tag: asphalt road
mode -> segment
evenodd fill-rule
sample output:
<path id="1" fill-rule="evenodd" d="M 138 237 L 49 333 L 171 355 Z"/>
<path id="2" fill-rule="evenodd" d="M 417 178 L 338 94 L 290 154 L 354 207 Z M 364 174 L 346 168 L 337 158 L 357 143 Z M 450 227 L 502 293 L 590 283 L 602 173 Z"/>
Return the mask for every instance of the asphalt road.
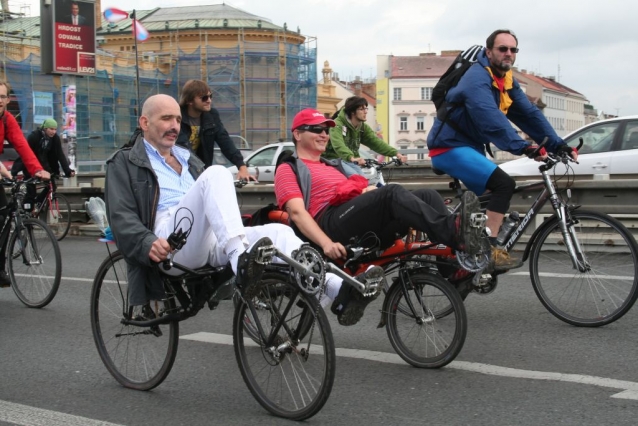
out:
<path id="1" fill-rule="evenodd" d="M 638 412 L 638 344 L 635 334 L 638 318 L 636 308 L 616 323 L 597 329 L 581 329 L 562 323 L 545 310 L 537 299 L 526 274 L 505 275 L 494 293 L 486 296 L 470 295 L 466 302 L 470 325 L 465 346 L 455 362 L 439 370 L 421 370 L 408 366 L 395 355 L 383 329 L 376 329 L 381 301 L 372 303 L 361 323 L 349 328 L 341 327 L 329 313 L 338 353 L 336 380 L 328 403 L 306 424 L 426 425 L 529 425 L 552 424 L 571 425 L 635 425 Z M 89 299 L 93 275 L 106 254 L 105 246 L 89 238 L 67 238 L 61 244 L 63 255 L 63 281 L 58 295 L 48 307 L 37 311 L 23 307 L 10 289 L 0 289 L 0 424 L 41 425 L 197 425 L 201 424 L 274 425 L 292 423 L 269 415 L 255 401 L 244 384 L 236 363 L 232 346 L 181 339 L 176 362 L 167 380 L 152 392 L 137 392 L 120 387 L 103 366 L 92 339 L 89 317 Z M 180 336 L 203 332 L 231 335 L 232 309 L 230 302 L 223 302 L 216 311 L 202 310 L 198 316 L 180 324 Z"/>

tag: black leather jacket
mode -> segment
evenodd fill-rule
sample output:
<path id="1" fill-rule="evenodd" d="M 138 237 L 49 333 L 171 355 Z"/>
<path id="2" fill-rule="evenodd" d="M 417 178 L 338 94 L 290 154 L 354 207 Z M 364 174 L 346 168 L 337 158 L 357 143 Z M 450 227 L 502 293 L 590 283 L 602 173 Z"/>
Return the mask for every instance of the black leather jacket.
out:
<path id="1" fill-rule="evenodd" d="M 153 231 L 160 190 L 156 176 L 146 152 L 141 135 L 132 147 L 120 149 L 107 160 L 105 187 L 105 200 L 108 220 L 117 246 L 124 256 L 127 263 L 129 285 L 133 287 L 129 293 L 131 297 L 130 303 L 135 305 L 147 303 L 148 299 L 144 294 L 154 294 L 158 291 L 163 293 L 162 283 L 157 265 L 150 260 L 149 255 L 152 243 L 158 238 Z M 196 180 L 204 170 L 204 165 L 200 159 L 192 154 L 189 159 L 189 171 Z"/>
<path id="2" fill-rule="evenodd" d="M 213 155 L 215 143 L 218 145 L 223 155 L 239 169 L 244 163 L 243 157 L 241 153 L 236 147 L 222 123 L 218 111 L 212 107 L 210 112 L 204 112 L 201 117 L 200 130 L 200 144 L 195 154 L 201 159 L 207 167 L 213 164 Z M 190 142 L 191 128 L 184 118 L 187 116 L 187 108 L 182 108 L 181 112 L 183 118 L 180 133 L 177 140 L 177 144 L 192 150 Z"/>

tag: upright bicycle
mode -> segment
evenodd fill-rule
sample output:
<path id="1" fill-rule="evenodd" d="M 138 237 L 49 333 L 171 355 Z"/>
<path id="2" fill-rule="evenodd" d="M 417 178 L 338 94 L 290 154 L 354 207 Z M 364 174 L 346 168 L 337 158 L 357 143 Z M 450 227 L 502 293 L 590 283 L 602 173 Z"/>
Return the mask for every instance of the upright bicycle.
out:
<path id="1" fill-rule="evenodd" d="M 570 180 L 567 174 L 567 188 L 563 190 L 557 189 L 552 171 L 557 164 L 562 163 L 566 165 L 573 161 L 570 156 L 550 154 L 539 167 L 543 182 L 517 186 L 515 193 L 539 188 L 540 192 L 527 213 L 506 239 L 502 247 L 510 252 L 524 236 L 525 231 L 538 215 L 546 202 L 550 201 L 554 213 L 543 221 L 527 240 L 522 257 L 523 261 L 529 259 L 529 273 L 534 290 L 543 305 L 557 318 L 575 326 L 596 327 L 614 322 L 628 312 L 638 297 L 638 244 L 629 230 L 618 220 L 606 214 L 583 209 L 570 203 Z M 467 256 L 460 261 L 475 273 L 455 283 L 464 299 L 470 292 L 487 293 L 493 291 L 497 284 L 498 274 L 477 263 L 483 260 Z M 438 267 L 444 276 L 450 277 L 457 268 L 446 263 L 450 259 L 438 258 Z M 487 204 L 490 194 L 479 196 L 483 206 Z M 456 179 L 452 185 L 460 193 L 460 183 Z"/>
<path id="2" fill-rule="evenodd" d="M 291 258 L 280 252 L 273 246 L 259 247 L 258 262 L 267 265 L 262 280 L 235 292 L 237 300 L 232 331 L 236 358 L 243 378 L 252 394 L 265 409 L 278 416 L 296 420 L 308 419 L 319 411 L 330 396 L 335 374 L 335 348 L 328 320 L 318 304 L 316 294 L 325 291 L 325 268 L 319 254 L 309 247 L 303 247 Z M 97 271 L 91 295 L 91 325 L 98 352 L 107 369 L 121 385 L 138 390 L 149 390 L 159 385 L 169 374 L 177 353 L 180 322 L 194 316 L 206 305 L 212 310 L 233 291 L 233 272 L 227 267 L 205 267 L 196 271 L 170 261 L 165 266 L 185 272 L 178 277 L 161 274 L 166 298 L 154 304 L 155 318 L 150 319 L 136 314 L 129 304 L 126 262 L 119 250 L 109 254 Z M 254 331 L 247 335 L 244 318 L 249 318 Z M 288 263 L 283 265 L 270 263 L 275 256 Z"/>
<path id="3" fill-rule="evenodd" d="M 5 188 L 9 188 L 12 196 L 7 206 L 0 210 L 4 218 L 0 232 L 0 245 L 4 250 L 6 254 L 7 271 L 11 282 L 11 286 L 19 300 L 27 306 L 34 308 L 41 308 L 49 304 L 57 293 L 61 279 L 61 256 L 57 240 L 47 225 L 38 219 L 32 218 L 24 218 L 21 210 L 28 183 L 40 182 L 36 177 L 25 181 L 3 179 L 2 184 Z"/>
<path id="4" fill-rule="evenodd" d="M 71 223 L 71 206 L 66 196 L 57 192 L 57 186 L 54 179 L 60 179 L 60 176 L 52 175 L 50 180 L 44 183 L 45 196 L 42 202 L 30 207 L 25 206 L 25 210 L 30 210 L 31 216 L 38 218 L 47 224 L 52 231 L 58 241 L 61 241 L 68 233 Z"/>

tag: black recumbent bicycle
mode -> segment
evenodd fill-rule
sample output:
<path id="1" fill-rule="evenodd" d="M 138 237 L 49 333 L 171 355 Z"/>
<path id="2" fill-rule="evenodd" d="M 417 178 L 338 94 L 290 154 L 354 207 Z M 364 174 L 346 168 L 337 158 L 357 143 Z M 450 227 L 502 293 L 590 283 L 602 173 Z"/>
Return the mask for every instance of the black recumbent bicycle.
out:
<path id="1" fill-rule="evenodd" d="M 91 294 L 91 323 L 94 339 L 100 356 L 109 372 L 123 386 L 138 390 L 149 390 L 159 385 L 168 376 L 176 356 L 179 338 L 179 323 L 195 315 L 206 305 L 212 310 L 233 291 L 236 301 L 232 331 L 236 358 L 244 381 L 253 395 L 264 408 L 275 415 L 296 420 L 306 419 L 317 413 L 327 401 L 332 388 L 335 372 L 335 348 L 328 320 L 318 301 L 324 291 L 326 267 L 318 251 L 304 245 L 289 257 L 272 246 L 258 247 L 257 262 L 266 265 L 262 280 L 241 289 L 234 289 L 234 276 L 230 267 L 206 267 L 194 270 L 169 260 L 161 268 L 175 268 L 185 273 L 178 276 L 160 274 L 167 298 L 154 303 L 155 318 L 149 319 L 135 314 L 128 301 L 128 284 L 125 258 L 119 251 L 111 252 L 98 269 Z M 168 239 L 177 250 L 185 243 L 187 234 L 179 229 Z M 281 259 L 285 264 L 272 263 L 274 257 Z M 250 332 L 246 327 L 246 318 L 250 319 Z"/>
<path id="2" fill-rule="evenodd" d="M 22 208 L 27 189 L 27 184 L 33 184 L 41 182 L 37 177 L 23 180 L 2 179 L 2 185 L 6 188 L 10 188 L 11 196 L 7 206 L 0 209 L 4 219 L 0 233 L 0 246 L 5 247 L 7 272 L 11 282 L 11 286 L 19 300 L 27 306 L 33 308 L 41 308 L 49 304 L 57 293 L 61 279 L 61 255 L 57 241 L 50 229 L 44 222 L 34 218 L 27 218 Z"/>
<path id="3" fill-rule="evenodd" d="M 556 182 L 566 175 L 557 176 L 550 173 L 558 163 L 568 165 L 574 161 L 568 154 L 551 154 L 538 166 L 543 181 L 517 186 L 515 193 L 536 189 L 541 190 L 528 211 L 507 237 L 502 248 L 511 252 L 519 241 L 526 239 L 522 260 L 529 260 L 529 273 L 534 290 L 543 305 L 557 318 L 575 326 L 596 327 L 614 322 L 628 312 L 638 297 L 638 244 L 629 230 L 618 220 L 604 213 L 586 210 L 570 203 L 571 197 L 569 171 L 566 188 L 557 190 Z M 492 292 L 496 287 L 499 273 L 490 272 L 486 259 L 464 255 L 459 261 L 475 273 L 454 283 L 464 299 L 471 292 L 486 294 Z M 524 234 L 549 199 L 554 213 L 544 219 L 530 236 Z M 445 277 L 450 277 L 457 268 L 451 262 L 438 258 L 437 267 Z M 462 191 L 459 181 L 455 179 L 451 186 L 460 195 Z M 483 208 L 488 204 L 490 193 L 479 197 Z M 529 157 L 534 157 L 544 143 Z"/>

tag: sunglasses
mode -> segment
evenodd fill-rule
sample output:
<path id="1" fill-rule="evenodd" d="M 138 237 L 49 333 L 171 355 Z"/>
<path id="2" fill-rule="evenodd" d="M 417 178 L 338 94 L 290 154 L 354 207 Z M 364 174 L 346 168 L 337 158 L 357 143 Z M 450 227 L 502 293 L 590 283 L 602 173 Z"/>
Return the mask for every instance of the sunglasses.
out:
<path id="1" fill-rule="evenodd" d="M 308 131 L 315 134 L 320 134 L 324 131 L 328 136 L 330 129 L 331 128 L 327 127 L 318 125 L 305 125 L 298 127 L 297 130 Z"/>
<path id="2" fill-rule="evenodd" d="M 212 101 L 212 94 L 208 94 L 208 95 L 201 96 L 199 97 L 202 101 L 203 102 L 207 102 L 210 98 Z"/>
<path id="3" fill-rule="evenodd" d="M 518 53 L 519 51 L 520 50 L 516 47 L 499 46 L 497 49 L 498 51 L 504 53 L 508 51 L 508 50 L 512 53 Z"/>

